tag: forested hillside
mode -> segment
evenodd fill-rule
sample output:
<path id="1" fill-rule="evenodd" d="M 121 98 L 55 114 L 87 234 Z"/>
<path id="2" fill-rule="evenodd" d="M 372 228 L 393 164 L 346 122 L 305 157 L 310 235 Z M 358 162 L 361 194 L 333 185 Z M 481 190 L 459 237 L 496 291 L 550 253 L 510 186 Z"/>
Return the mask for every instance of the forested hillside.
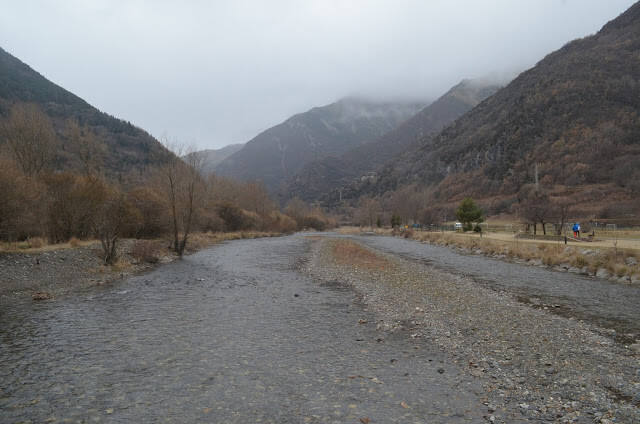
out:
<path id="1" fill-rule="evenodd" d="M 158 244 L 167 244 L 180 257 L 184 252 L 192 232 L 249 231 L 290 232 L 300 228 L 322 228 L 332 224 L 317 211 L 304 207 L 288 208 L 292 216 L 283 215 L 260 183 L 235 181 L 201 173 L 206 155 L 189 152 L 180 142 L 172 143 L 173 153 L 143 130 L 99 111 L 75 95 L 50 82 L 28 66 L 0 49 L 0 254 L 6 242 L 19 242 L 26 247 L 97 238 L 103 248 L 101 254 L 106 264 L 117 263 L 119 252 L 117 245 L 120 237 L 147 239 L 135 244 L 135 256 L 141 261 L 154 261 Z"/>
<path id="2" fill-rule="evenodd" d="M 376 140 L 355 147 L 340 156 L 329 156 L 318 159 L 309 164 L 287 183 L 280 193 L 282 200 L 297 197 L 309 202 L 315 201 L 325 193 L 338 188 L 355 178 L 359 178 L 375 170 L 398 154 L 407 151 L 417 142 L 440 131 L 447 125 L 474 107 L 481 101 L 493 94 L 500 88 L 499 82 L 492 79 L 479 79 L 477 80 L 465 80 L 453 87 L 437 100 L 397 127 Z"/>
<path id="3" fill-rule="evenodd" d="M 91 140 L 95 160 L 99 160 L 103 172 L 111 179 L 138 176 L 148 168 L 157 166 L 167 161 L 169 153 L 160 143 L 146 132 L 126 121 L 115 118 L 98 110 L 79 97 L 51 82 L 27 65 L 0 48 L 0 117 L 9 118 L 13 106 L 22 103 L 37 105 L 40 110 L 49 117 L 56 135 L 51 151 L 51 166 L 57 170 L 80 170 L 84 165 L 72 140 L 74 128 L 68 124 L 73 121 L 78 127 L 83 136 Z"/>
<path id="4" fill-rule="evenodd" d="M 637 213 L 640 183 L 640 4 L 637 3 L 621 16 L 605 25 L 597 34 L 573 41 L 542 59 L 536 66 L 520 75 L 507 86 L 447 127 L 435 137 L 422 140 L 420 147 L 391 161 L 374 177 L 344 189 L 343 195 L 355 200 L 364 195 L 388 196 L 396 190 L 411 185 L 419 188 L 432 208 L 450 206 L 467 195 L 481 199 L 487 213 L 509 212 L 532 195 L 538 186 L 538 195 L 569 201 L 586 216 L 618 216 Z M 327 203 L 335 204 L 335 195 Z"/>

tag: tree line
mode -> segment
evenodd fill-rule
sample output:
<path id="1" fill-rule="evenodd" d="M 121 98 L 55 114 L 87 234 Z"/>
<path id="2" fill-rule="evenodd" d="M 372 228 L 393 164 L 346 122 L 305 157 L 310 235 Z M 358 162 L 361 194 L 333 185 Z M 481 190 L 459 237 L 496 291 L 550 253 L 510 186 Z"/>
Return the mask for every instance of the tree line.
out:
<path id="1" fill-rule="evenodd" d="M 336 224 L 317 209 L 312 209 L 298 199 L 291 200 L 283 210 L 271 199 L 262 182 L 240 182 L 210 174 L 202 176 L 203 156 L 192 147 L 164 140 L 166 147 L 174 153 L 167 154 L 164 161 L 148 169 L 144 175 L 119 175 L 115 178 L 106 178 L 105 160 L 108 154 L 100 135 L 72 118 L 56 128 L 50 118 L 35 104 L 22 103 L 14 105 L 6 116 L 0 118 L 0 241 L 19 241 L 37 237 L 45 238 L 51 243 L 64 243 L 72 238 L 100 240 L 106 264 L 117 261 L 117 243 L 120 238 L 165 238 L 176 255 L 183 256 L 190 235 L 196 232 L 213 232 L 254 230 L 287 233 L 306 228 L 321 230 Z"/>
<path id="2" fill-rule="evenodd" d="M 362 196 L 352 212 L 358 224 L 369 228 L 388 226 L 395 227 L 415 225 L 441 227 L 447 222 L 457 219 L 464 224 L 463 228 L 468 231 L 474 229 L 479 230 L 478 224 L 482 221 L 482 216 L 498 215 L 503 213 L 512 217 L 536 235 L 540 230 L 545 236 L 550 229 L 553 234 L 560 235 L 571 219 L 575 220 L 580 213 L 576 207 L 576 203 L 568 196 L 552 196 L 543 192 L 533 184 L 526 185 L 517 196 L 502 197 L 480 200 L 477 205 L 473 198 L 465 197 L 458 203 L 453 202 L 439 203 L 433 199 L 438 196 L 433 187 L 423 187 L 417 184 L 400 187 L 384 196 Z"/>

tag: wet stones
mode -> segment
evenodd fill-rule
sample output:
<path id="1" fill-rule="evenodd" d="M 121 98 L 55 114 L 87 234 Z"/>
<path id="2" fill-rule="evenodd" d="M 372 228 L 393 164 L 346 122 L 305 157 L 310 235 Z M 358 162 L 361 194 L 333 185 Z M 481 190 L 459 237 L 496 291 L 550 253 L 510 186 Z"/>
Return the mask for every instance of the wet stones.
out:
<path id="1" fill-rule="evenodd" d="M 640 422 L 640 408 L 622 397 L 613 398 L 608 386 L 627 394 L 639 390 L 633 387 L 638 367 L 638 343 L 622 346 L 599 334 L 582 321 L 551 314 L 567 307 L 556 303 L 548 304 L 532 296 L 528 302 L 515 302 L 509 293 L 486 289 L 470 280 L 426 265 L 388 255 L 388 259 L 395 263 L 399 273 L 388 272 L 376 276 L 365 273 L 354 274 L 346 267 L 337 265 L 326 252 L 319 249 L 315 271 L 329 278 L 336 278 L 353 287 L 367 302 L 368 307 L 376 314 L 377 331 L 406 331 L 418 341 L 434 343 L 452 356 L 464 372 L 486 383 L 485 419 L 490 422 L 607 422 Z M 579 274 L 587 274 L 587 267 L 575 267 L 567 264 L 561 271 Z M 525 265 L 543 265 L 529 262 Z"/>

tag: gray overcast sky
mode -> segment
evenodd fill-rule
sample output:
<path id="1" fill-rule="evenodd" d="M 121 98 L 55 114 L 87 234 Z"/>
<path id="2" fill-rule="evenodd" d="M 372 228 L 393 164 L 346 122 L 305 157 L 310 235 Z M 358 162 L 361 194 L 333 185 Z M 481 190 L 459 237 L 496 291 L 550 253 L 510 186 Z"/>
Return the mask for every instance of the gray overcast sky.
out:
<path id="1" fill-rule="evenodd" d="M 135 124 L 156 136 L 196 143 L 201 148 L 218 148 L 227 144 L 250 141 L 255 135 L 299 112 L 355 94 L 379 97 L 436 98 L 464 78 L 480 77 L 491 72 L 522 71 L 571 40 L 594 33 L 633 4 L 631 0 L 229 0 L 0 0 L 0 46 L 52 81 L 105 112 Z"/>

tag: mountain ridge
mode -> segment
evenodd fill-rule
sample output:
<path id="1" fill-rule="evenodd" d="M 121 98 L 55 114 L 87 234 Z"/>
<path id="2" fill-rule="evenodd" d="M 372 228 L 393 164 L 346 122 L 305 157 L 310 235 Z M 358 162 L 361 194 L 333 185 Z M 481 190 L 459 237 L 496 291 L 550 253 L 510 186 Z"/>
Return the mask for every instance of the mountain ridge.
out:
<path id="1" fill-rule="evenodd" d="M 229 144 L 217 149 L 207 149 L 196 152 L 198 154 L 202 154 L 204 163 L 202 171 L 203 174 L 208 174 L 214 171 L 215 167 L 224 160 L 238 151 L 244 147 L 244 143 L 237 143 L 235 144 Z"/>
<path id="2" fill-rule="evenodd" d="M 522 73 L 509 84 L 447 127 L 435 137 L 422 140 L 419 147 L 387 163 L 375 177 L 345 188 L 342 194 L 353 201 L 364 194 L 383 196 L 402 186 L 417 184 L 428 189 L 430 203 L 451 204 L 466 196 L 484 199 L 488 209 L 495 213 L 506 212 L 533 191 L 536 170 L 542 190 L 554 197 L 567 197 L 593 215 L 617 201 L 621 210 L 627 208 L 623 203 L 637 200 L 640 193 L 640 133 L 640 3 L 636 3 L 617 18 L 604 25 L 598 33 L 568 43 L 560 49 L 547 55 L 532 68 Z M 336 194 L 326 199 L 326 205 L 336 204 Z"/>
<path id="3" fill-rule="evenodd" d="M 329 156 L 318 159 L 309 164 L 290 181 L 280 194 L 283 201 L 296 196 L 308 202 L 316 201 L 324 192 L 332 190 L 350 180 L 374 171 L 396 155 L 408 149 L 422 137 L 433 135 L 441 130 L 446 125 L 462 115 L 476 105 L 482 100 L 496 92 L 500 86 L 499 81 L 481 78 L 473 80 L 466 79 L 449 89 L 445 94 L 394 129 L 375 140 L 355 147 L 340 156 Z"/>
<path id="4" fill-rule="evenodd" d="M 261 180 L 271 192 L 275 190 L 282 182 L 296 174 L 304 165 L 319 157 L 341 154 L 356 145 L 363 144 L 376 138 L 394 128 L 423 107 L 426 102 L 390 102 L 372 101 L 361 98 L 349 97 L 326 106 L 313 108 L 308 111 L 294 115 L 283 122 L 262 132 L 245 144 L 243 148 L 226 159 L 213 169 L 217 174 L 242 180 Z"/>
<path id="5" fill-rule="evenodd" d="M 68 151 L 68 120 L 75 119 L 80 126 L 85 126 L 91 130 L 100 146 L 105 152 L 103 170 L 111 180 L 120 179 L 125 175 L 135 179 L 147 170 L 165 162 L 172 154 L 157 140 L 145 131 L 128 122 L 109 115 L 92 106 L 83 99 L 50 81 L 27 64 L 0 48 L 0 116 L 7 117 L 12 107 L 17 103 L 35 103 L 52 121 L 55 130 L 59 138 L 53 161 L 56 170 L 70 170 L 78 166 L 74 157 Z"/>

